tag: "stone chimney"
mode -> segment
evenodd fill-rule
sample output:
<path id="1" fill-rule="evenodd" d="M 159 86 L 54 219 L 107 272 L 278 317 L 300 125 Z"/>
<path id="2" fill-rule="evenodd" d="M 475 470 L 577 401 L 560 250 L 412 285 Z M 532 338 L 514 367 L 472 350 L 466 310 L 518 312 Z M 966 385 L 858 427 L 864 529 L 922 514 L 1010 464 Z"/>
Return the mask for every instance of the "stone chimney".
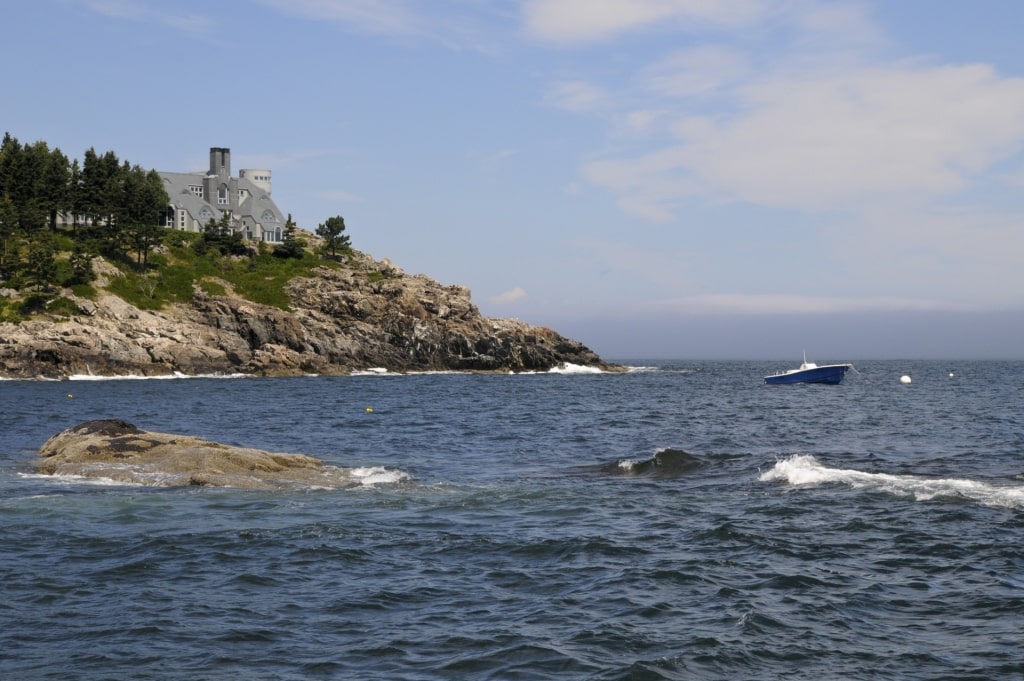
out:
<path id="1" fill-rule="evenodd" d="M 231 176 L 230 156 L 230 148 L 224 148 L 210 147 L 210 175 L 215 175 L 219 177 L 228 178 Z"/>

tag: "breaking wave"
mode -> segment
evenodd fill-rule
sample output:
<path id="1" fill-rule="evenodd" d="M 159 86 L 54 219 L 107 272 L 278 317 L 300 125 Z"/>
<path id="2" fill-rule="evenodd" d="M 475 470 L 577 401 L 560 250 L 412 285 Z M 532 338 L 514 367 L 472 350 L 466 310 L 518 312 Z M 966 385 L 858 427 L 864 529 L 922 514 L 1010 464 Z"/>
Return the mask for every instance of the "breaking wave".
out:
<path id="1" fill-rule="evenodd" d="M 840 484 L 854 488 L 888 493 L 912 498 L 918 501 L 929 501 L 939 499 L 963 499 L 983 505 L 1024 510 L 1024 485 L 1001 485 L 967 479 L 951 478 L 933 478 L 922 476 L 864 472 L 852 469 L 829 468 L 810 455 L 797 455 L 776 462 L 771 469 L 762 473 L 759 479 L 764 482 L 782 482 L 797 486 Z"/>
<path id="2" fill-rule="evenodd" d="M 176 371 L 170 374 L 160 375 L 138 375 L 134 374 L 114 375 L 96 375 L 91 373 L 83 374 L 74 374 L 67 377 L 67 381 L 104 381 L 127 380 L 170 380 L 183 379 L 206 378 L 226 379 L 231 378 L 251 378 L 252 376 L 248 374 L 237 373 L 229 374 L 199 374 L 191 375 Z"/>
<path id="3" fill-rule="evenodd" d="M 687 474 L 702 468 L 706 465 L 706 461 L 699 456 L 679 449 L 667 448 L 658 449 L 652 457 L 640 460 L 630 459 L 622 459 L 601 467 L 602 472 L 607 474 L 631 476 L 645 476 L 661 478 L 672 478 Z"/>
<path id="4" fill-rule="evenodd" d="M 217 487 L 252 489 L 350 489 L 400 483 L 410 479 L 409 474 L 402 470 L 383 467 L 367 467 L 347 468 L 325 466 L 317 471 L 301 471 L 288 478 L 261 478 L 240 474 L 218 476 Z M 83 470 L 80 474 L 58 474 L 20 473 L 19 477 L 53 482 L 60 485 L 174 487 L 193 486 L 197 484 L 189 473 L 170 472 L 142 464 L 131 464 L 101 463 Z"/>

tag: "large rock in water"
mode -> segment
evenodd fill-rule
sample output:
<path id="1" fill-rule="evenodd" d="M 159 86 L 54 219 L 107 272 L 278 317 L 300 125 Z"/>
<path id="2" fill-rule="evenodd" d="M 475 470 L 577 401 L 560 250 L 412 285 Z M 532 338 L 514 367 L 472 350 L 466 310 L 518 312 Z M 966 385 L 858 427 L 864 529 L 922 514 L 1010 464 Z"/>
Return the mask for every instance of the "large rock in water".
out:
<path id="1" fill-rule="evenodd" d="M 208 485 L 267 489 L 297 487 L 341 488 L 360 484 L 347 470 L 322 464 L 317 458 L 299 454 L 276 453 L 207 441 L 197 437 L 144 431 L 127 422 L 119 420 L 92 420 L 67 429 L 50 438 L 38 451 L 43 460 L 37 465 L 40 473 L 54 475 L 71 475 L 112 480 L 117 482 L 158 486 Z"/>

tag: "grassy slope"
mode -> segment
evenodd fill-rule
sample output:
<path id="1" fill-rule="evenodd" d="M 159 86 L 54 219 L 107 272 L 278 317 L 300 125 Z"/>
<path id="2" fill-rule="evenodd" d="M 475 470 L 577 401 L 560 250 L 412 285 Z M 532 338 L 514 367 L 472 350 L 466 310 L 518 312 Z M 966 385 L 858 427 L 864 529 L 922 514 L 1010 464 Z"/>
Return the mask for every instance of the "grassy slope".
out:
<path id="1" fill-rule="evenodd" d="M 112 263 L 120 272 L 120 276 L 112 276 L 105 290 L 118 296 L 140 309 L 160 309 L 171 303 L 191 301 L 193 294 L 193 285 L 197 284 L 210 295 L 223 295 L 226 291 L 223 282 L 227 282 L 236 294 L 251 301 L 288 310 L 289 301 L 284 289 L 287 282 L 294 277 L 310 276 L 315 267 L 339 267 L 339 263 L 321 258 L 308 252 L 300 259 L 275 257 L 269 248 L 261 247 L 254 256 L 221 256 L 214 252 L 203 255 L 196 254 L 191 246 L 201 235 L 181 232 L 166 232 L 162 247 L 150 255 L 148 268 L 143 272 L 128 260 Z M 20 322 L 39 314 L 61 317 L 75 314 L 77 306 L 56 289 L 48 292 L 20 291 L 16 297 L 0 298 L 0 321 Z M 99 291 L 94 285 L 75 285 L 71 290 L 80 297 L 95 298 Z M 57 269 L 66 276 L 69 271 L 66 252 L 62 252 Z"/>

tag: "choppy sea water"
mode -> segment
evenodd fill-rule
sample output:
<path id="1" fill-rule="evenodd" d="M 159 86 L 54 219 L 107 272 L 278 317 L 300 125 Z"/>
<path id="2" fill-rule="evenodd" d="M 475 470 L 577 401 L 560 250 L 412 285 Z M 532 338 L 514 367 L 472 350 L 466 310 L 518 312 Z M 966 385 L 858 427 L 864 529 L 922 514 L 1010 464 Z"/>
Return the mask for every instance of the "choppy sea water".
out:
<path id="1" fill-rule="evenodd" d="M 442 375 L 36 382 L 0 381 L 0 679 L 930 679 L 1010 679 L 1024 674 L 1024 362 L 860 362 L 841 386 L 763 386 L 762 376 L 785 367 L 768 362 L 651 362 L 626 374 Z M 33 475 L 34 452 L 51 434 L 92 418 L 123 418 L 146 430 L 194 434 L 231 444 L 310 454 L 351 472 L 360 484 L 341 489 L 252 490 L 131 486 Z"/>

